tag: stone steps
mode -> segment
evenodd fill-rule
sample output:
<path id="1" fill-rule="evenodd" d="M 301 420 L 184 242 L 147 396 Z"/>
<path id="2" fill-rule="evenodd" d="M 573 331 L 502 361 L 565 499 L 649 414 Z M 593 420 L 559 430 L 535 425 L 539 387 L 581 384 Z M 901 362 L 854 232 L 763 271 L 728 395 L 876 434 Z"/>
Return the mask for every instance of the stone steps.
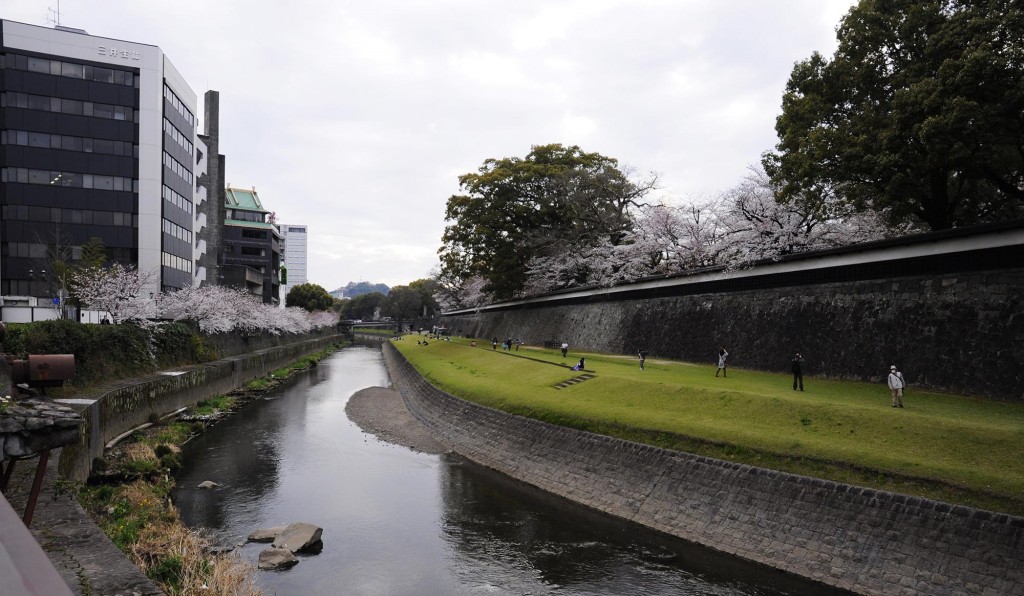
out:
<path id="1" fill-rule="evenodd" d="M 555 386 L 556 389 L 562 389 L 570 386 L 575 385 L 595 377 L 596 375 L 589 373 L 585 373 L 585 374 L 578 376 L 563 382 L 556 385 Z"/>

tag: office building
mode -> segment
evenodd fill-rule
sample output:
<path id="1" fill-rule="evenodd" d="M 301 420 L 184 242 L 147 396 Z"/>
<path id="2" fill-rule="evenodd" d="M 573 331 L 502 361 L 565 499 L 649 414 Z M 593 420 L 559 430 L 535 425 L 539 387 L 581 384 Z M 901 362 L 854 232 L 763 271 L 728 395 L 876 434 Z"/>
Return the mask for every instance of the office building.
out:
<path id="1" fill-rule="evenodd" d="M 280 290 L 281 235 L 269 211 L 264 208 L 255 189 L 236 188 L 229 185 L 225 190 L 225 216 L 222 234 L 222 249 L 219 267 L 220 273 L 217 285 L 226 285 L 241 288 L 260 297 L 265 304 L 280 304 Z"/>
<path id="2" fill-rule="evenodd" d="M 282 302 L 291 288 L 308 282 L 307 265 L 307 239 L 308 229 L 306 225 L 281 224 L 280 228 L 283 240 L 283 248 L 282 255 L 284 265 L 287 271 L 287 283 L 282 288 Z"/>
<path id="3" fill-rule="evenodd" d="M 172 291 L 194 284 L 194 263 L 203 253 L 195 248 L 196 176 L 204 174 L 207 161 L 202 142 L 197 149 L 196 124 L 197 96 L 158 46 L 94 36 L 68 27 L 47 28 L 0 19 L 0 293 L 5 297 L 17 296 L 51 300 L 64 280 L 54 279 L 55 272 L 44 265 L 55 257 L 72 261 L 80 257 L 81 247 L 94 237 L 103 241 L 108 259 L 137 266 L 142 273 L 152 273 L 151 292 Z"/>

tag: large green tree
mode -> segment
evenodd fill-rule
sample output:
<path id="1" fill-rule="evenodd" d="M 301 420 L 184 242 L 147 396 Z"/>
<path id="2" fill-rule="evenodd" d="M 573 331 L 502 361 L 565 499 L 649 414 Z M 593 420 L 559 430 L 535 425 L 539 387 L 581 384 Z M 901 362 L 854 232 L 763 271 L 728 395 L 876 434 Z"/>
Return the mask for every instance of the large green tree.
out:
<path id="1" fill-rule="evenodd" d="M 799 201 L 825 215 L 836 205 L 883 211 L 895 221 L 911 221 L 942 229 L 1021 216 L 1024 211 L 1024 8 L 1014 0 L 861 0 L 842 20 L 837 30 L 839 45 L 831 61 L 818 54 L 796 64 L 787 85 L 776 127 L 779 137 L 777 152 L 764 155 L 764 167 L 781 189 L 779 200 Z"/>
<path id="2" fill-rule="evenodd" d="M 307 283 L 295 286 L 290 289 L 286 296 L 286 305 L 290 307 L 299 307 L 311 312 L 328 310 L 332 308 L 334 301 L 333 297 L 322 287 L 317 284 Z"/>
<path id="3" fill-rule="evenodd" d="M 628 207 L 636 205 L 656 183 L 656 177 L 640 181 L 622 170 L 615 159 L 558 144 L 535 146 L 525 158 L 514 157 L 486 160 L 476 173 L 459 176 L 461 194 L 452 196 L 446 204 L 446 227 L 439 252 L 443 276 L 463 280 L 480 275 L 486 282 L 484 290 L 497 300 L 517 296 L 526 281 L 528 265 L 533 258 L 550 252 L 609 240 L 618 241 L 629 228 Z"/>
<path id="4" fill-rule="evenodd" d="M 343 318 L 353 320 L 372 320 L 383 302 L 385 298 L 385 294 L 378 292 L 373 292 L 366 294 L 361 294 L 350 299 L 344 301 L 341 312 Z"/>
<path id="5" fill-rule="evenodd" d="M 434 295 L 437 291 L 437 282 L 432 279 L 421 279 L 412 282 L 406 286 L 396 286 L 392 287 L 380 306 L 382 315 L 392 317 L 400 322 L 404 320 L 411 320 L 424 315 L 431 316 L 440 309 Z"/>
<path id="6" fill-rule="evenodd" d="M 381 314 L 392 318 L 400 322 L 404 320 L 411 320 L 419 316 L 422 311 L 422 298 L 419 292 L 408 286 L 393 286 L 381 304 Z"/>

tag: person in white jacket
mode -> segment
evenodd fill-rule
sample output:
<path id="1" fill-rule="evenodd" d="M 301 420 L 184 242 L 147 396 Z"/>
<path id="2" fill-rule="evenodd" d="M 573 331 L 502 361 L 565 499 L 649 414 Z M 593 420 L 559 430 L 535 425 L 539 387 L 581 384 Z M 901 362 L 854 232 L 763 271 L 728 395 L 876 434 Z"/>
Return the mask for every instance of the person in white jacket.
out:
<path id="1" fill-rule="evenodd" d="M 892 407 L 896 408 L 897 407 L 902 408 L 904 407 L 902 399 L 903 395 L 903 390 L 906 384 L 902 373 L 898 371 L 896 365 L 892 365 L 890 368 L 890 372 L 888 378 L 888 385 L 891 390 L 892 396 Z"/>

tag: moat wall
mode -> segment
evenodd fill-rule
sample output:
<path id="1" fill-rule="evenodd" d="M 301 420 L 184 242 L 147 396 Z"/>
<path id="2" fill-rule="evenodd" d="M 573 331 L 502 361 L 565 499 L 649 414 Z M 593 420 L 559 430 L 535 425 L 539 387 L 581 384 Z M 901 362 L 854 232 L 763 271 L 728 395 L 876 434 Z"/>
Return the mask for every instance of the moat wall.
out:
<path id="1" fill-rule="evenodd" d="M 411 413 L 454 451 L 476 462 L 547 491 L 616 516 L 733 555 L 862 594 L 1024 594 L 1024 519 L 935 501 L 835 483 L 648 446 L 540 422 L 469 403 L 442 392 L 426 382 L 388 341 L 382 346 L 391 379 Z"/>
<path id="2" fill-rule="evenodd" d="M 728 349 L 730 366 L 784 372 L 795 352 L 803 354 L 807 375 L 884 382 L 890 363 L 900 365 L 910 385 L 1016 400 L 1024 399 L 1024 234 L 1020 228 L 1005 227 L 995 230 L 938 234 L 803 255 L 741 271 L 716 270 L 610 288 L 577 291 L 445 314 L 443 322 L 453 332 L 475 337 L 521 338 L 527 344 L 568 341 L 570 349 L 629 354 L 645 348 L 650 356 L 713 364 L 720 345 Z"/>

